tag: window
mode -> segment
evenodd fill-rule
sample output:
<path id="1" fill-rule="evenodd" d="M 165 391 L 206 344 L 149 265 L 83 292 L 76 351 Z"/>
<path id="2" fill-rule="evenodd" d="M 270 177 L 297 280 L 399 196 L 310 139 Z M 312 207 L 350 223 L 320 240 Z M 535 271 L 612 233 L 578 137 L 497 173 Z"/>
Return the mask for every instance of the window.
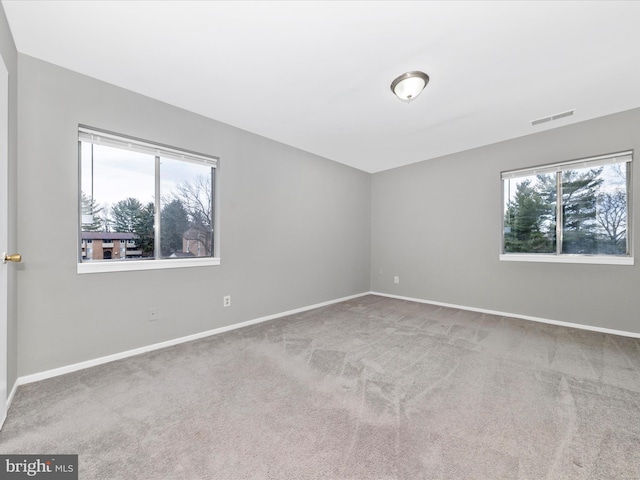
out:
<path id="1" fill-rule="evenodd" d="M 85 127 L 79 127 L 80 196 L 79 202 L 80 222 L 80 237 L 102 238 L 103 247 L 114 247 L 114 240 L 120 245 L 120 252 L 95 249 L 95 255 L 79 255 L 78 272 L 149 269 L 219 264 L 219 260 L 216 256 L 215 203 L 216 158 L 168 147 Z M 125 239 L 129 248 L 136 247 L 136 252 L 124 251 Z"/>
<path id="2" fill-rule="evenodd" d="M 605 263 L 634 264 L 631 253 L 629 204 L 630 196 L 632 151 L 574 161 L 502 173 L 503 193 L 503 236 L 501 260 L 544 261 L 560 261 L 582 263 Z"/>

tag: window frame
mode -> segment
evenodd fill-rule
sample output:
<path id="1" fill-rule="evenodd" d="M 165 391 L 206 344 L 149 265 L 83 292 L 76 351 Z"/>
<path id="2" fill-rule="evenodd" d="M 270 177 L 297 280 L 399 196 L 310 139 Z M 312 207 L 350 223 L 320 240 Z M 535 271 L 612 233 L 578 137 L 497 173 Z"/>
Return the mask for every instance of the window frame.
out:
<path id="1" fill-rule="evenodd" d="M 630 149 L 624 151 L 563 162 L 501 172 L 500 178 L 501 184 L 501 235 L 499 260 L 513 262 L 567 263 L 582 264 L 623 265 L 634 265 L 633 246 L 633 196 L 632 187 L 633 159 L 634 151 Z M 561 177 L 563 171 L 574 169 L 601 166 L 614 163 L 626 163 L 626 203 L 627 210 L 626 255 L 580 254 L 572 254 L 562 253 L 563 234 L 561 217 L 562 203 Z M 558 186 L 556 204 L 556 253 L 505 253 L 505 180 L 552 172 L 556 173 L 556 182 Z M 615 161 L 616 158 L 630 157 L 625 161 Z"/>
<path id="2" fill-rule="evenodd" d="M 220 158 L 141 139 L 80 124 L 77 130 L 78 158 L 78 219 L 77 270 L 77 274 L 167 269 L 178 268 L 201 267 L 220 265 L 220 220 L 219 209 L 220 201 L 219 184 Z M 212 256 L 184 258 L 161 258 L 157 253 L 154 259 L 129 259 L 125 261 L 104 262 L 100 261 L 92 262 L 83 262 L 82 249 L 82 143 L 88 134 L 106 138 L 108 141 L 136 147 L 129 150 L 150 154 L 155 164 L 155 196 L 158 197 L 160 179 L 158 166 L 159 158 L 167 158 L 209 166 L 214 170 L 211 185 L 213 206 L 212 210 L 213 222 L 213 252 Z M 154 236 L 156 244 L 156 252 L 160 239 L 160 222 L 154 222 Z M 158 218 L 160 213 L 160 201 L 155 201 L 155 217 Z M 111 144 L 115 149 L 118 145 Z M 109 145 L 106 141 L 103 145 Z"/>

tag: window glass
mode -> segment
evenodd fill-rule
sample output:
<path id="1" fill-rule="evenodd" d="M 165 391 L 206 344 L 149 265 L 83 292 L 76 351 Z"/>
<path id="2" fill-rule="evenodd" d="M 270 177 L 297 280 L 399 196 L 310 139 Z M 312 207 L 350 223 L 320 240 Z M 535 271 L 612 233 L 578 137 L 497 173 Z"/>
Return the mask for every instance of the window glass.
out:
<path id="1" fill-rule="evenodd" d="M 179 161 L 165 158 L 161 158 L 160 176 L 161 198 L 161 251 L 162 257 L 199 257 L 212 255 L 213 239 L 213 216 L 212 181 L 213 169 L 208 166 Z"/>
<path id="2" fill-rule="evenodd" d="M 503 172 L 503 254 L 515 253 L 569 255 L 630 256 L 628 233 L 628 187 L 630 178 L 631 151 L 582 161 L 528 169 L 520 172 Z"/>
<path id="3" fill-rule="evenodd" d="M 163 156 L 149 144 L 134 145 L 137 149 L 130 149 L 127 140 L 108 135 L 106 145 L 101 143 L 100 133 L 94 136 L 81 130 L 80 140 L 81 190 L 80 207 L 81 241 L 91 241 L 88 237 L 101 239 L 101 245 L 91 251 L 81 252 L 81 262 L 184 258 L 193 257 L 212 257 L 214 253 L 213 229 L 215 161 L 179 160 L 190 154 L 167 148 L 168 156 Z"/>
<path id="4" fill-rule="evenodd" d="M 112 147 L 85 142 L 81 142 L 81 150 L 82 192 L 81 197 L 82 218 L 81 231 L 86 232 L 134 233 L 139 240 L 144 241 L 146 247 L 143 258 L 154 258 L 153 243 L 153 222 L 155 182 L 155 168 L 153 158 L 145 154 Z M 114 238 L 102 238 L 102 251 L 95 249 L 91 257 L 85 257 L 85 261 L 100 260 L 119 260 L 126 259 L 126 252 L 115 247 Z"/>
<path id="5" fill-rule="evenodd" d="M 540 175 L 529 176 L 504 180 L 505 184 L 504 241 L 504 253 L 524 252 L 529 253 L 554 253 L 556 249 L 556 184 L 555 175 L 549 174 L 538 174 Z"/>
<path id="6" fill-rule="evenodd" d="M 569 170 L 562 172 L 563 200 L 563 238 L 562 253 L 573 254 L 608 255 L 625 255 L 627 251 L 626 237 L 627 213 L 626 172 L 628 166 L 624 163 L 598 167 Z"/>

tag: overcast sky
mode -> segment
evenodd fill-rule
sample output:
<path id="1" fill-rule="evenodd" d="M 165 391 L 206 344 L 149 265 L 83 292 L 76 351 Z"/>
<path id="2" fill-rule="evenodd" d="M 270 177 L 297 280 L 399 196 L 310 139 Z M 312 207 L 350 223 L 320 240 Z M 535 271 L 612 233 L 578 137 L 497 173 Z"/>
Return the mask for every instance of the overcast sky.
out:
<path id="1" fill-rule="evenodd" d="M 117 202 L 129 197 L 137 198 L 143 205 L 154 201 L 155 191 L 154 181 L 155 175 L 155 160 L 151 155 L 98 145 L 93 145 L 93 163 L 91 159 L 91 143 L 82 142 L 82 190 L 88 197 L 92 196 L 99 205 L 105 207 L 110 207 Z M 199 175 L 206 175 L 210 173 L 210 167 L 164 158 L 161 161 L 161 195 L 165 196 L 176 191 L 176 186 L 182 182 L 192 180 Z M 93 186 L 91 181 L 93 173 Z"/>

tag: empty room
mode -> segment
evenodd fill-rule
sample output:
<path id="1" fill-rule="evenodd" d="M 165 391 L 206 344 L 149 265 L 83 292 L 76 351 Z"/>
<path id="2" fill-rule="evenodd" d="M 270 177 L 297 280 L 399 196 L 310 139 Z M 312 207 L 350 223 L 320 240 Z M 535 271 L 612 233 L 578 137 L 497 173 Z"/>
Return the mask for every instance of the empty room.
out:
<path id="1" fill-rule="evenodd" d="M 214 1 L 0 0 L 0 393 L 0 479 L 381 479 L 640 479 L 640 268 L 634 261 L 640 217 L 640 183 L 635 166 L 640 133 L 640 2 L 614 1 Z"/>

